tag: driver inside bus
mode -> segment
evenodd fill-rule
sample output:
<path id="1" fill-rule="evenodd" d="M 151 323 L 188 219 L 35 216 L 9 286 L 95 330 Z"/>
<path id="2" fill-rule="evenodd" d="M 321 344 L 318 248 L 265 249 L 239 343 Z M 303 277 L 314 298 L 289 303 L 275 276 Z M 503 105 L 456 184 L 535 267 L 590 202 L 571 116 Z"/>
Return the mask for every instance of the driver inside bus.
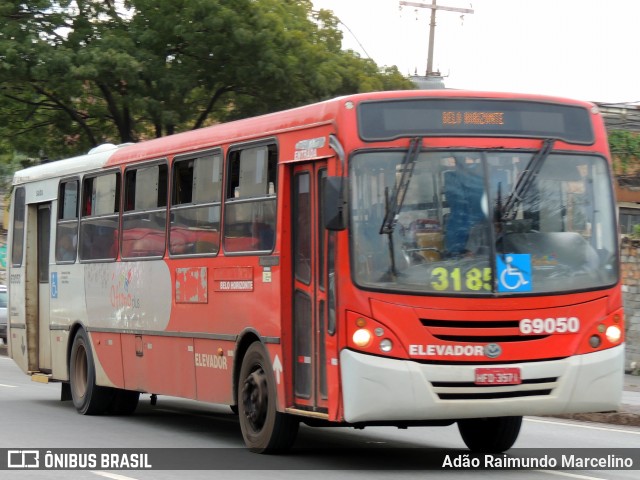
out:
<path id="1" fill-rule="evenodd" d="M 464 166 L 444 173 L 444 192 L 450 211 L 447 217 L 444 244 L 448 256 L 460 256 L 474 249 L 473 243 L 480 239 L 471 237 L 472 229 L 477 226 L 476 231 L 487 225 L 487 208 L 483 208 L 483 199 L 486 204 L 486 195 L 484 195 L 484 182 L 482 177 L 474 171 L 473 167 Z"/>

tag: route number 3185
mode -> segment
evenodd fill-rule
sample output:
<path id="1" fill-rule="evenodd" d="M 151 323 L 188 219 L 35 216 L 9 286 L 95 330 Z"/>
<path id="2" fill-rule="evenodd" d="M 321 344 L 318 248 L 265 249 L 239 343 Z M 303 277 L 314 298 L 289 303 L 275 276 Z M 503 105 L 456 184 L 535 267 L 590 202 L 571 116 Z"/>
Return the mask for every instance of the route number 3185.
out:
<path id="1" fill-rule="evenodd" d="M 432 270 L 431 275 L 431 285 L 434 290 L 441 291 L 461 291 L 465 290 L 474 291 L 478 291 L 482 290 L 491 291 L 492 287 L 492 281 L 491 268 L 474 268 L 464 271 L 458 267 L 450 269 L 442 267 L 437 267 Z"/>

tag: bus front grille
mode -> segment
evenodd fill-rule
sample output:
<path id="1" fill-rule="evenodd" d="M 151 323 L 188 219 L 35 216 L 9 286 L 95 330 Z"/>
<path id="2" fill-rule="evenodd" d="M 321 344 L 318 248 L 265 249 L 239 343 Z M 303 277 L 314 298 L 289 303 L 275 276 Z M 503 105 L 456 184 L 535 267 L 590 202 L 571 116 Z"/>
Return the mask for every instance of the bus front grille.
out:
<path id="1" fill-rule="evenodd" d="M 445 341 L 470 343 L 477 342 L 483 342 L 502 343 L 532 341 L 546 338 L 550 335 L 521 335 L 519 329 L 519 320 L 451 320 L 429 319 L 420 319 L 421 324 L 428 329 L 430 334 L 437 339 Z"/>
<path id="2" fill-rule="evenodd" d="M 434 391 L 441 400 L 480 400 L 493 399 L 514 398 L 534 396 L 546 396 L 551 394 L 554 388 L 558 387 L 558 377 L 549 377 L 547 378 L 530 379 L 522 380 L 522 384 L 514 385 L 477 385 L 472 382 L 431 382 Z"/>

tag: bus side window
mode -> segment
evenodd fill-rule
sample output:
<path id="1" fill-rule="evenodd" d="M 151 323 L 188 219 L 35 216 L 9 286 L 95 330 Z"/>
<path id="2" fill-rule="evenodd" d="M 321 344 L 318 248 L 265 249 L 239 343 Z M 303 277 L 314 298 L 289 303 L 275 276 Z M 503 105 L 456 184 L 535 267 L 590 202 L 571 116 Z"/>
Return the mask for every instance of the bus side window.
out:
<path id="1" fill-rule="evenodd" d="M 21 187 L 20 188 L 16 188 L 14 196 L 14 215 L 12 229 L 11 262 L 13 267 L 18 267 L 22 266 L 23 258 L 23 252 L 25 221 L 25 189 Z"/>
<path id="2" fill-rule="evenodd" d="M 122 225 L 122 243 L 121 254 L 122 258 L 159 257 L 164 256 L 166 243 L 166 208 L 167 202 L 168 168 L 165 162 L 133 168 L 129 168 L 125 171 L 124 194 L 124 207 Z"/>
<path id="3" fill-rule="evenodd" d="M 57 263 L 75 262 L 77 254 L 78 222 L 79 188 L 79 181 L 76 179 L 61 182 L 59 187 L 58 202 L 58 208 L 56 232 L 56 238 L 55 257 Z"/>
<path id="4" fill-rule="evenodd" d="M 232 151 L 229 155 L 229 171 L 225 205 L 224 252 L 267 252 L 273 250 L 275 243 L 277 149 L 275 144 Z"/>
<path id="5" fill-rule="evenodd" d="M 222 155 L 220 151 L 216 151 L 192 156 L 182 157 L 174 161 L 172 175 L 171 221 L 170 230 L 169 250 L 171 255 L 214 254 L 218 252 L 219 248 L 220 215 L 222 188 Z"/>
<path id="6" fill-rule="evenodd" d="M 81 260 L 113 260 L 117 258 L 120 193 L 120 172 L 112 172 L 84 178 L 82 192 L 82 213 L 80 221 L 79 255 Z"/>

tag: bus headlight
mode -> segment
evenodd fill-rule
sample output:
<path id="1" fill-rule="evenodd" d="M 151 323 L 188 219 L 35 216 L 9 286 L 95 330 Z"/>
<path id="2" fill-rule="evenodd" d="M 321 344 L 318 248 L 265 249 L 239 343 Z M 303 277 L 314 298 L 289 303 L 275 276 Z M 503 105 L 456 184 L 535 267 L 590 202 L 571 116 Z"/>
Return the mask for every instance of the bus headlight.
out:
<path id="1" fill-rule="evenodd" d="M 612 343 L 616 343 L 621 339 L 622 333 L 620 327 L 616 325 L 615 325 L 607 327 L 605 334 L 608 341 Z"/>
<path id="2" fill-rule="evenodd" d="M 371 343 L 372 335 L 370 331 L 362 328 L 355 331 L 352 338 L 355 345 L 362 348 L 367 346 Z"/>
<path id="3" fill-rule="evenodd" d="M 383 356 L 392 356 L 396 358 L 408 358 L 407 353 L 403 346 L 403 344 L 393 331 L 394 325 L 390 326 L 382 322 L 356 312 L 347 311 L 346 323 L 348 347 L 354 350 L 360 350 L 369 354 Z M 381 316 L 393 318 L 393 312 L 382 311 Z"/>
<path id="4" fill-rule="evenodd" d="M 393 347 L 393 343 L 390 339 L 386 338 L 380 341 L 379 347 L 381 351 L 387 353 L 391 351 Z"/>

